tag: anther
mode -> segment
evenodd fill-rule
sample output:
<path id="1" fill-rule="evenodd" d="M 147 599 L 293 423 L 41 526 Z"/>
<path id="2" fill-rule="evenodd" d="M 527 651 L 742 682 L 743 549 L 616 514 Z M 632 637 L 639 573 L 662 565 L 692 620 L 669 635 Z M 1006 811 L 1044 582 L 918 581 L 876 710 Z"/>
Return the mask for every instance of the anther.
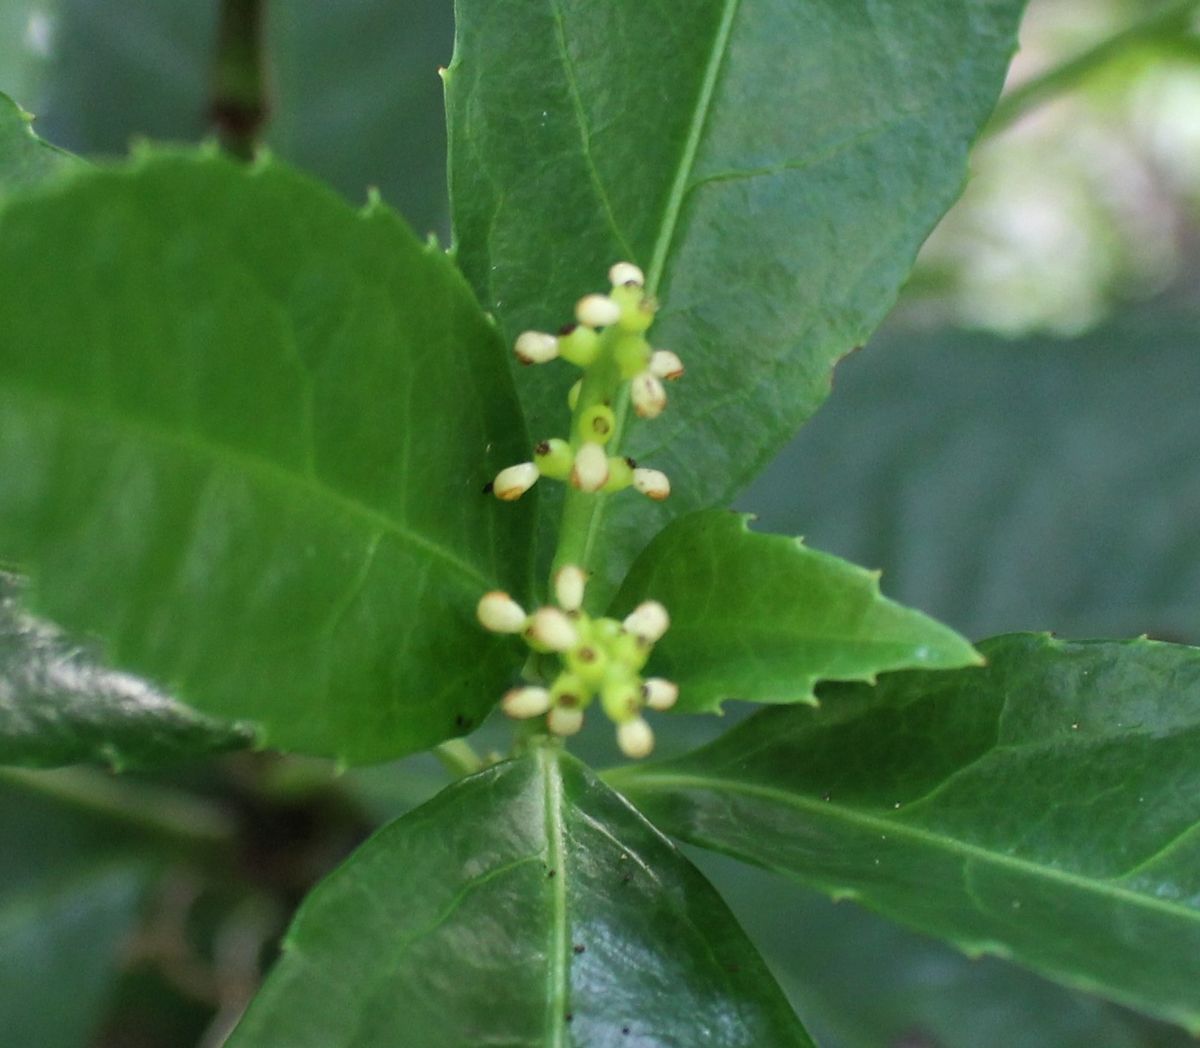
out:
<path id="1" fill-rule="evenodd" d="M 635 410 L 640 417 L 650 419 L 657 417 L 665 409 L 667 402 L 666 392 L 659 378 L 647 370 L 635 376 L 631 381 L 630 394 Z"/>
<path id="2" fill-rule="evenodd" d="M 575 565 L 565 565 L 555 573 L 553 582 L 557 603 L 565 611 L 574 611 L 579 609 L 582 605 L 587 578 L 586 572 L 581 568 Z"/>
<path id="3" fill-rule="evenodd" d="M 648 723 L 643 718 L 637 717 L 619 725 L 617 729 L 617 740 L 619 748 L 628 757 L 636 759 L 647 757 L 654 749 L 654 734 Z"/>
<path id="4" fill-rule="evenodd" d="M 683 375 L 685 370 L 679 357 L 672 351 L 659 349 L 653 352 L 650 359 L 649 369 L 657 378 L 669 381 L 677 380 Z"/>
<path id="5" fill-rule="evenodd" d="M 575 314 L 579 323 L 593 328 L 606 327 L 616 323 L 621 316 L 621 310 L 617 303 L 607 296 L 596 294 L 591 294 L 580 299 L 575 308 Z"/>
<path id="6" fill-rule="evenodd" d="M 657 501 L 665 500 L 670 494 L 670 482 L 666 475 L 661 471 L 645 468 L 635 468 L 633 472 L 632 482 L 635 489 L 644 495 Z"/>
<path id="7" fill-rule="evenodd" d="M 671 708 L 676 703 L 679 693 L 679 688 L 674 682 L 661 678 L 648 678 L 643 682 L 642 691 L 646 706 L 657 711 L 663 711 Z"/>
<path id="8" fill-rule="evenodd" d="M 514 351 L 518 359 L 524 364 L 538 364 L 547 362 L 559 355 L 559 340 L 553 335 L 535 331 L 527 331 L 519 335 L 515 342 Z"/>
<path id="9" fill-rule="evenodd" d="M 624 286 L 632 284 L 639 287 L 644 286 L 645 280 L 642 270 L 634 264 L 627 262 L 618 262 L 611 267 L 608 274 L 609 280 L 613 287 Z"/>
<path id="10" fill-rule="evenodd" d="M 609 478 L 608 460 L 603 448 L 599 443 L 587 442 L 582 445 L 576 454 L 571 474 L 571 483 L 582 492 L 595 492 L 601 489 Z"/>
<path id="11" fill-rule="evenodd" d="M 651 644 L 656 643 L 665 633 L 669 626 L 669 616 L 665 608 L 661 603 L 652 600 L 641 603 L 623 621 L 624 628 L 630 633 Z"/>
<path id="12" fill-rule="evenodd" d="M 506 593 L 502 591 L 492 591 L 485 594 L 477 604 L 477 617 L 485 629 L 496 633 L 511 634 L 518 633 L 525 629 L 528 617 L 522 607 Z"/>
<path id="13" fill-rule="evenodd" d="M 508 467 L 498 473 L 493 482 L 493 492 L 497 498 L 506 501 L 512 501 L 518 499 L 535 484 L 539 476 L 538 467 L 532 462 L 527 462 Z"/>
<path id="14" fill-rule="evenodd" d="M 575 626 L 561 609 L 550 607 L 543 607 L 534 612 L 530 618 L 525 633 L 526 638 L 534 645 L 545 650 L 559 652 L 566 651 L 578 644 L 578 632 Z"/>
<path id="15" fill-rule="evenodd" d="M 542 715 L 550 709 L 551 703 L 550 691 L 542 687 L 527 686 L 510 690 L 502 698 L 501 707 L 508 716 L 519 719 L 526 719 Z"/>

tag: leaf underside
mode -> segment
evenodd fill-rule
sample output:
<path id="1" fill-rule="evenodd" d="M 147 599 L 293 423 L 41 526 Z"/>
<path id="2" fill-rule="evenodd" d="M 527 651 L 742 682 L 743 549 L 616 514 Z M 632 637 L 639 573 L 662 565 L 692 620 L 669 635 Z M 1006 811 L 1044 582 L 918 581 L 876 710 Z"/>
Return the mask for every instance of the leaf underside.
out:
<path id="1" fill-rule="evenodd" d="M 639 557 L 614 602 L 613 613 L 620 619 L 645 598 L 662 602 L 671 614 L 671 628 L 655 646 L 649 670 L 680 684 L 680 711 L 719 711 L 721 701 L 730 698 L 772 703 L 814 702 L 813 689 L 819 680 L 874 680 L 875 673 L 910 668 L 952 668 L 978 664 L 978 656 L 967 641 L 928 617 L 887 600 L 879 591 L 878 575 L 803 545 L 798 539 L 751 532 L 743 515 L 717 510 L 691 514 L 670 524 Z"/>
<path id="2" fill-rule="evenodd" d="M 610 778 L 660 825 L 688 840 L 783 872 L 836 897 L 850 898 L 974 954 L 992 953 L 1025 964 L 1050 977 L 1200 1031 L 1200 772 L 1195 757 L 1200 740 L 1200 649 L 1150 642 L 1062 642 L 1043 635 L 1009 635 L 979 645 L 989 664 L 982 670 L 901 673 L 882 678 L 876 688 L 838 685 L 821 690 L 822 707 L 765 710 L 695 754 L 655 766 L 624 769 Z"/>
<path id="3" fill-rule="evenodd" d="M 521 595 L 528 586 L 530 507 L 501 507 L 481 493 L 486 480 L 525 445 L 518 407 L 496 335 L 444 255 L 420 244 L 382 204 L 357 214 L 328 192 L 269 160 L 246 170 L 208 153 L 150 153 L 119 169 L 94 169 L 7 202 L 0 217 L 0 554 L 30 574 L 29 607 L 74 633 L 98 637 L 110 664 L 155 681 L 168 693 L 213 716 L 254 721 L 265 744 L 364 762 L 423 748 L 475 725 L 510 678 L 520 653 L 477 628 L 472 609 L 482 591 L 500 586 Z"/>
<path id="4" fill-rule="evenodd" d="M 599 503 L 609 552 L 596 585 L 616 585 L 633 557 L 671 515 L 726 503 L 827 396 L 833 362 L 864 341 L 891 306 L 921 242 L 961 189 L 969 144 L 994 105 L 1014 43 L 1023 0 L 963 0 L 915 6 L 902 0 L 763 0 L 669 0 L 652 4 L 637 0 L 527 0 L 501 5 L 481 0 L 457 0 L 457 46 L 446 80 L 452 210 L 458 259 L 478 295 L 510 339 L 523 329 L 555 330 L 583 293 L 601 289 L 607 267 L 620 258 L 639 263 L 664 304 L 652 336 L 681 355 L 688 369 L 662 419 L 635 427 L 624 452 L 671 475 L 673 494 L 663 505 L 627 497 Z M 574 378 L 570 367 L 553 365 L 522 373 L 519 388 L 537 439 L 564 429 L 563 396 Z"/>
<path id="5" fill-rule="evenodd" d="M 812 1045 L 764 965 L 711 886 L 662 836 L 575 760 L 550 750 L 541 750 L 462 781 L 381 831 L 310 895 L 296 919 L 276 967 L 229 1042 L 229 1048 L 393 1048 L 399 1041 L 412 1048 L 475 1048 L 483 1044 L 533 1048 L 701 1045 L 715 1048 Z"/>

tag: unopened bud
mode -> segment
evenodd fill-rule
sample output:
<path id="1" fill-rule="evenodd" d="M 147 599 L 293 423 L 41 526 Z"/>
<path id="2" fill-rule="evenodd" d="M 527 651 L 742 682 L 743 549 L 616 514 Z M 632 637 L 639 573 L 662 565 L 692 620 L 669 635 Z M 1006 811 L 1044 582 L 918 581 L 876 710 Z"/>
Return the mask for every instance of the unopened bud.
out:
<path id="1" fill-rule="evenodd" d="M 619 748 L 628 757 L 636 759 L 647 757 L 654 749 L 654 734 L 648 723 L 642 718 L 638 717 L 618 725 L 617 731 L 617 740 Z"/>
<path id="2" fill-rule="evenodd" d="M 630 394 L 635 410 L 640 417 L 649 419 L 657 417 L 665 409 L 667 402 L 666 392 L 659 378 L 647 370 L 635 376 L 631 383 Z"/>
<path id="3" fill-rule="evenodd" d="M 582 325 L 569 325 L 559 333 L 558 344 L 559 356 L 577 366 L 586 368 L 597 358 L 600 346 L 600 337 L 593 328 Z"/>
<path id="4" fill-rule="evenodd" d="M 635 468 L 633 472 L 632 482 L 635 489 L 650 498 L 657 501 L 665 500 L 670 494 L 670 481 L 663 472 L 657 470 L 644 468 Z"/>
<path id="5" fill-rule="evenodd" d="M 569 444 L 561 438 L 552 438 L 538 444 L 534 450 L 534 463 L 540 475 L 557 480 L 564 480 L 569 476 L 574 456 Z"/>
<path id="6" fill-rule="evenodd" d="M 678 685 L 668 680 L 661 678 L 648 678 L 643 683 L 642 690 L 645 703 L 649 708 L 658 711 L 663 711 L 671 708 L 676 703 L 679 693 Z"/>
<path id="7" fill-rule="evenodd" d="M 498 474 L 493 482 L 493 491 L 497 498 L 506 501 L 512 501 L 518 499 L 535 484 L 539 476 L 539 470 L 533 462 L 526 462 L 506 468 Z"/>
<path id="8" fill-rule="evenodd" d="M 625 630 L 651 644 L 656 643 L 665 633 L 669 626 L 669 617 L 665 608 L 660 602 L 650 600 L 639 605 L 622 621 Z"/>
<path id="9" fill-rule="evenodd" d="M 605 404 L 594 404 L 583 412 L 579 418 L 578 427 L 580 436 L 584 441 L 602 444 L 607 443 L 614 433 L 616 426 L 616 420 L 613 410 Z"/>
<path id="10" fill-rule="evenodd" d="M 608 274 L 611 284 L 615 287 L 633 284 L 643 286 L 645 282 L 644 274 L 640 268 L 630 262 L 618 262 L 611 267 Z"/>
<path id="11" fill-rule="evenodd" d="M 570 410 L 575 411 L 582 388 L 582 378 L 572 385 L 567 394 L 567 405 Z"/>
<path id="12" fill-rule="evenodd" d="M 539 609 L 530 617 L 525 633 L 526 638 L 535 646 L 546 651 L 562 652 L 572 648 L 578 641 L 578 633 L 575 626 L 562 610 L 551 607 L 544 607 Z"/>
<path id="13" fill-rule="evenodd" d="M 575 565 L 565 565 L 556 572 L 553 580 L 557 603 L 564 611 L 574 611 L 579 609 L 582 605 L 587 579 L 587 574 L 583 569 Z"/>
<path id="14" fill-rule="evenodd" d="M 571 483 L 580 490 L 586 492 L 595 492 L 602 488 L 608 479 L 608 460 L 602 446 L 596 443 L 589 442 L 582 445 L 576 454 L 571 475 Z"/>
<path id="15" fill-rule="evenodd" d="M 584 719 L 584 711 L 579 708 L 554 707 L 549 712 L 547 720 L 547 726 L 550 732 L 559 736 L 568 736 L 576 734 L 581 730 Z"/>
<path id="16" fill-rule="evenodd" d="M 505 694 L 501 701 L 501 707 L 508 716 L 519 719 L 526 719 L 542 715 L 550 709 L 551 703 L 550 691 L 541 687 L 527 686 L 511 690 Z"/>
<path id="17" fill-rule="evenodd" d="M 649 370 L 658 378 L 670 381 L 676 380 L 682 376 L 685 370 L 679 357 L 672 351 L 659 349 L 653 352 L 650 359 Z"/>
<path id="18" fill-rule="evenodd" d="M 579 323 L 594 328 L 609 326 L 617 322 L 621 315 L 620 307 L 608 296 L 596 294 L 591 294 L 580 299 L 575 308 L 575 314 Z"/>
<path id="19" fill-rule="evenodd" d="M 544 363 L 555 358 L 559 353 L 558 339 L 554 335 L 535 331 L 525 331 L 515 341 L 514 352 L 522 364 L 537 364 Z"/>
<path id="20" fill-rule="evenodd" d="M 485 594 L 480 600 L 477 606 L 477 617 L 484 628 L 492 632 L 508 634 L 521 632 L 525 628 L 528 617 L 522 607 L 506 593 L 501 591 L 492 591 Z"/>

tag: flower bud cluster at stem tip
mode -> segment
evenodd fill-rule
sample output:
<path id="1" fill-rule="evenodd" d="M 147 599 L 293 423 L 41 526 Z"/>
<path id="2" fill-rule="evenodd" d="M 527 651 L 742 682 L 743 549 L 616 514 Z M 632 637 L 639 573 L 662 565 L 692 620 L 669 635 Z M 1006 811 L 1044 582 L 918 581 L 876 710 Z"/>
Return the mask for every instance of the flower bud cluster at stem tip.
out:
<path id="1" fill-rule="evenodd" d="M 646 600 L 623 620 L 590 617 L 582 610 L 587 574 L 576 565 L 566 565 L 556 572 L 553 581 L 555 603 L 527 613 L 508 594 L 498 591 L 488 592 L 480 600 L 476 612 L 482 625 L 493 633 L 520 634 L 533 652 L 558 655 L 561 669 L 549 686 L 526 685 L 513 688 L 501 700 L 502 709 L 512 718 L 527 719 L 545 716 L 548 732 L 560 736 L 575 735 L 583 726 L 585 710 L 597 700 L 615 726 L 618 746 L 630 758 L 646 757 L 654 748 L 654 732 L 643 716 L 643 710 L 667 711 L 678 700 L 678 686 L 662 678 L 642 678 L 641 673 L 654 645 L 669 628 L 669 614 L 661 604 Z"/>
<path id="2" fill-rule="evenodd" d="M 668 349 L 652 349 L 645 336 L 657 312 L 657 302 L 645 292 L 643 271 L 630 262 L 618 262 L 609 270 L 610 293 L 585 295 L 575 305 L 575 321 L 554 334 L 526 330 L 515 339 L 514 353 L 522 365 L 544 364 L 558 357 L 584 370 L 582 379 L 573 386 L 567 399 L 573 418 L 569 436 L 544 439 L 535 446 L 532 460 L 505 468 L 493 479 L 492 490 L 499 500 L 517 500 L 541 478 L 565 482 L 586 494 L 607 494 L 629 488 L 657 501 L 670 495 L 670 482 L 663 472 L 642 467 L 617 453 L 618 423 L 614 408 L 628 387 L 629 401 L 640 418 L 655 419 L 666 409 L 668 399 L 664 383 L 679 379 L 685 371 L 679 357 Z"/>

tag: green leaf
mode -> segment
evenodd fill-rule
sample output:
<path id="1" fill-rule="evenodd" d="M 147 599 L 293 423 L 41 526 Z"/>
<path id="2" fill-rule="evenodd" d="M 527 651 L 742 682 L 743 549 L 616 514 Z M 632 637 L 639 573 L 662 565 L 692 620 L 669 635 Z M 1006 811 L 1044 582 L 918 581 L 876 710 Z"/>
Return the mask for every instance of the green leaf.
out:
<path id="1" fill-rule="evenodd" d="M 837 897 L 851 898 L 969 952 L 1008 957 L 1069 985 L 1087 989 L 1200 1032 L 1200 882 L 1196 860 L 1200 806 L 1200 650 L 1146 641 L 1069 643 L 1038 635 L 1012 635 L 980 645 L 989 663 L 986 669 L 889 675 L 874 690 L 850 685 L 824 691 L 821 709 L 765 710 L 701 751 L 657 766 L 624 768 L 610 778 L 661 826 L 691 841 L 778 870 Z"/>
<path id="2" fill-rule="evenodd" d="M 73 164 L 75 158 L 43 141 L 32 130 L 33 117 L 5 95 L 0 94 L 0 200 L 14 191 L 40 182 Z"/>
<path id="3" fill-rule="evenodd" d="M 13 576 L 0 573 L 0 763 L 43 767 L 91 761 L 101 761 L 118 769 L 151 767 L 200 755 L 251 746 L 254 734 L 244 726 L 207 717 L 164 695 L 144 680 L 108 669 L 84 646 L 67 637 L 54 626 L 25 614 L 20 606 L 21 585 Z"/>
<path id="4" fill-rule="evenodd" d="M 0 852 L 0 1026 L 6 1044 L 52 1048 L 74 1048 L 89 1043 L 114 980 L 118 947 L 132 926 L 147 881 L 148 865 L 129 850 L 128 841 L 110 824 L 102 824 L 26 792 L 6 787 L 0 790 L 0 838 L 6 845 Z"/>
<path id="5" fill-rule="evenodd" d="M 896 599 L 918 606 L 973 637 L 1042 628 L 1078 636 L 1131 636 L 1146 632 L 1158 638 L 1200 644 L 1200 458 L 1196 446 L 1200 427 L 1200 355 L 1195 351 L 1200 309 L 1166 297 L 1122 314 L 1103 327 L 1070 341 L 1037 336 L 1017 341 L 973 332 L 892 329 L 838 368 L 837 394 L 738 502 L 771 531 L 801 530 L 813 544 L 855 561 L 880 566 Z"/>
<path id="6" fill-rule="evenodd" d="M 575 299 L 602 286 L 606 267 L 621 257 L 639 263 L 664 304 L 652 336 L 680 353 L 688 369 L 663 419 L 634 430 L 626 452 L 672 476 L 673 496 L 662 506 L 631 498 L 596 502 L 611 553 L 602 563 L 611 583 L 668 516 L 725 503 L 828 395 L 832 363 L 866 338 L 890 307 L 920 244 L 962 187 L 968 146 L 995 102 L 1014 43 L 1022 0 L 963 0 L 919 6 L 904 2 L 676 0 L 666 4 L 572 0 L 511 5 L 459 0 L 456 52 L 447 81 L 452 213 L 460 265 L 510 338 L 524 328 L 553 329 L 568 318 Z M 561 431 L 570 368 L 548 366 L 519 384 L 538 438 Z"/>
<path id="7" fill-rule="evenodd" d="M 704 511 L 681 518 L 660 533 L 636 561 L 612 608 L 620 619 L 645 598 L 664 603 L 671 617 L 671 627 L 655 647 L 649 669 L 681 685 L 679 710 L 718 711 L 724 698 L 772 703 L 814 702 L 813 688 L 819 680 L 873 681 L 878 672 L 913 668 L 954 668 L 980 663 L 972 646 L 952 631 L 920 613 L 895 604 L 880 594 L 877 574 L 804 546 L 799 539 L 750 532 L 747 517 L 724 511 Z"/>
<path id="8" fill-rule="evenodd" d="M 708 883 L 655 829 L 572 758 L 545 748 L 462 781 L 381 831 L 313 892 L 296 918 L 276 967 L 230 1040 L 228 1048 L 393 1048 L 399 1035 L 411 1048 L 477 1048 L 480 1044 L 518 1046 L 698 1045 L 784 1048 L 811 1044 L 754 950 Z"/>
<path id="9" fill-rule="evenodd" d="M 355 213 L 329 192 L 271 162 L 248 171 L 208 154 L 150 154 L 128 167 L 87 172 L 44 192 L 12 200 L 0 213 L 0 299 L 6 330 L 0 349 L 0 551 L 30 571 L 29 607 L 70 631 L 98 636 L 112 665 L 153 680 L 168 693 L 213 716 L 256 721 L 264 744 L 364 762 L 427 747 L 478 722 L 507 682 L 520 653 L 474 623 L 479 594 L 498 585 L 521 595 L 528 580 L 529 508 L 502 506 L 482 493 L 484 482 L 528 445 L 496 336 L 444 255 L 419 243 L 386 207 Z"/>

